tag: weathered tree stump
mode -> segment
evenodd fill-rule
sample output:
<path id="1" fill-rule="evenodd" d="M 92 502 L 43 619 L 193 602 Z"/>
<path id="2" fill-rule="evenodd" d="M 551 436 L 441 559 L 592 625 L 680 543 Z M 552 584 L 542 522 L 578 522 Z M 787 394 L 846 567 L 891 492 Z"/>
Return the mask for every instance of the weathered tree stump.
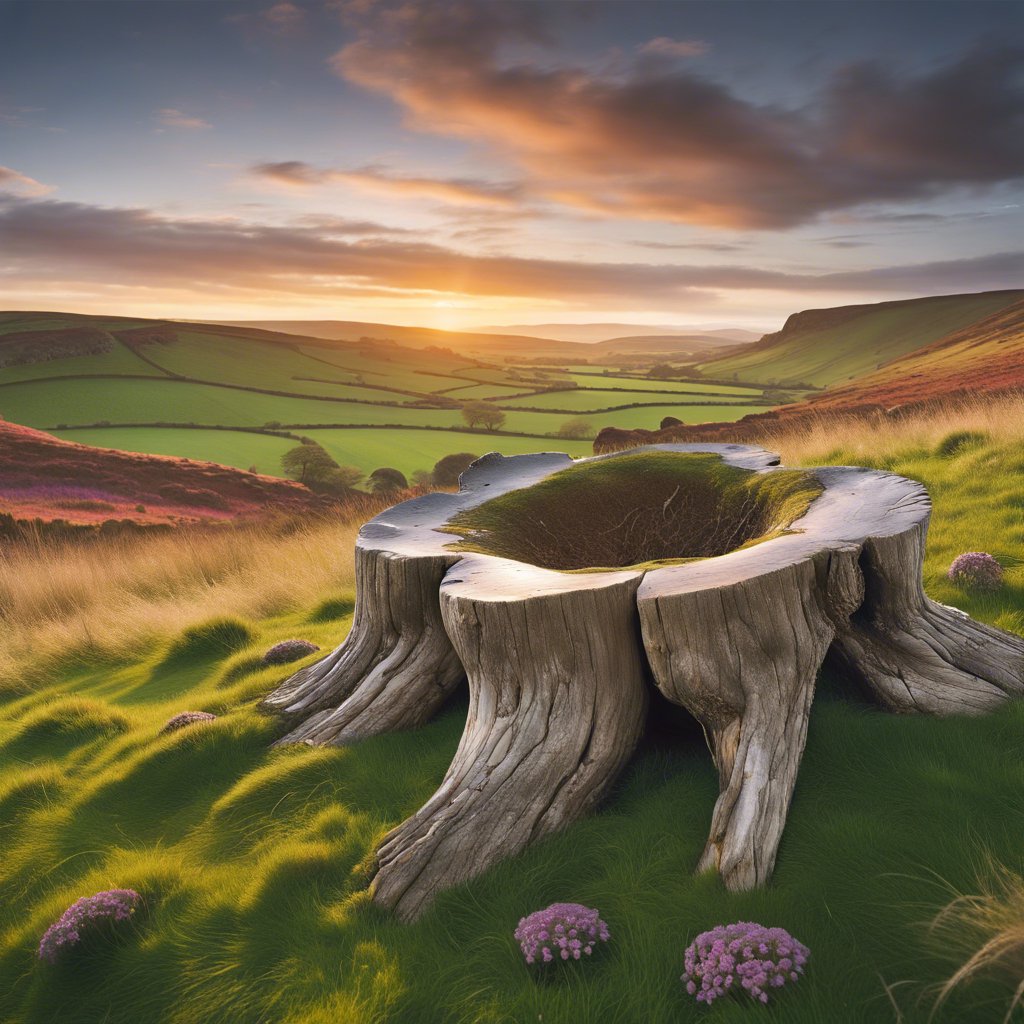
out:
<path id="1" fill-rule="evenodd" d="M 922 485 L 891 474 L 843 466 L 791 472 L 763 449 L 733 445 L 665 445 L 572 462 L 566 455 L 487 456 L 466 470 L 458 494 L 432 494 L 389 509 L 362 528 L 357 546 L 357 606 L 350 635 L 336 652 L 286 681 L 263 702 L 290 722 L 282 742 L 341 743 L 426 722 L 466 674 L 470 692 L 469 714 L 460 746 L 439 789 L 423 808 L 387 835 L 379 849 L 372 899 L 407 920 L 419 915 L 436 893 L 474 876 L 593 809 L 628 760 L 641 734 L 649 681 L 702 722 L 719 772 L 720 792 L 699 869 L 716 869 L 730 889 L 762 885 L 771 875 L 801 760 L 817 672 L 825 660 L 892 712 L 981 713 L 1024 691 L 1024 639 L 982 625 L 925 597 L 920 576 L 931 503 Z"/>

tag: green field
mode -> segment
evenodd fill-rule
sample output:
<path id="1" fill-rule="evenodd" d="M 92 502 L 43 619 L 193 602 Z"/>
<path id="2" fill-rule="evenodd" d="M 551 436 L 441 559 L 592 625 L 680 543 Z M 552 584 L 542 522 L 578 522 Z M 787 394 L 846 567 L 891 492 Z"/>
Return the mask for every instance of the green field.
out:
<path id="1" fill-rule="evenodd" d="M 466 451 L 481 455 L 494 450 L 507 455 L 543 450 L 564 451 L 576 457 L 593 453 L 590 441 L 512 437 L 460 431 L 356 429 L 316 429 L 303 431 L 303 435 L 312 437 L 326 448 L 339 464 L 356 466 L 366 474 L 382 466 L 391 466 L 408 475 L 418 470 L 429 470 L 445 455 Z M 57 436 L 80 443 L 148 454 L 173 455 L 247 469 L 253 466 L 261 473 L 281 475 L 280 457 L 296 443 L 289 439 L 238 431 L 137 427 L 111 427 L 57 432 Z"/>
<path id="2" fill-rule="evenodd" d="M 667 381 L 617 375 L 570 374 L 560 369 L 487 363 L 440 349 L 410 349 L 371 339 L 332 342 L 239 328 L 43 314 L 0 317 L 0 331 L 123 330 L 145 327 L 148 333 L 113 338 L 113 351 L 0 368 L 0 415 L 13 422 L 53 431 L 72 440 L 130 451 L 190 457 L 279 475 L 284 439 L 198 427 L 259 428 L 269 425 L 305 435 L 324 432 L 335 458 L 368 472 L 387 464 L 407 472 L 430 468 L 440 457 L 458 450 L 519 452 L 548 449 L 555 444 L 581 455 L 589 450 L 589 440 L 565 445 L 554 440 L 567 420 L 583 414 L 589 422 L 591 439 L 604 426 L 656 429 L 667 415 L 686 423 L 732 420 L 764 409 L 758 387 Z M 505 421 L 497 434 L 449 433 L 466 425 L 458 403 L 486 399 L 505 411 Z M 543 392 L 545 384 L 574 381 L 579 387 L 565 392 Z"/>
<path id="3" fill-rule="evenodd" d="M 766 384 L 794 382 L 823 386 L 837 384 L 872 371 L 898 357 L 929 344 L 1020 300 L 1024 292 L 993 292 L 967 295 L 947 296 L 796 314 L 782 331 L 737 356 L 704 362 L 698 367 L 705 375 L 728 379 L 735 374 L 742 380 Z M 823 322 L 811 315 L 815 313 L 824 314 Z"/>
<path id="4" fill-rule="evenodd" d="M 364 891 L 377 842 L 433 793 L 457 745 L 467 708 L 463 699 L 425 728 L 340 748 L 270 748 L 276 726 L 254 706 L 289 670 L 260 668 L 256 658 L 271 642 L 296 635 L 332 647 L 350 620 L 322 621 L 311 603 L 250 619 L 251 641 L 220 652 L 179 632 L 161 636 L 120 661 L 73 648 L 41 678 L 29 654 L 8 683 L 36 679 L 30 690 L 8 689 L 0 705 L 0 1020 L 10 1024 L 338 1024 L 591 1024 L 739 1024 L 756 1019 L 789 1024 L 981 1024 L 1003 1020 L 1016 981 L 966 984 L 933 1019 L 934 989 L 967 955 L 929 935 L 926 924 L 957 892 L 975 892 L 988 855 L 1019 869 L 1024 828 L 1024 702 L 978 719 L 886 715 L 825 675 L 812 711 L 807 745 L 772 884 L 754 893 L 729 893 L 714 876 L 693 876 L 719 785 L 700 732 L 688 718 L 659 705 L 640 749 L 600 811 L 446 895 L 416 924 L 402 925 L 369 904 Z M 1017 557 L 1024 541 L 1019 443 L 983 444 L 950 458 L 917 447 L 885 460 L 885 467 L 923 480 L 936 502 L 925 568 L 931 596 L 1010 629 L 1024 631 L 1024 570 Z M 704 1009 L 686 995 L 679 981 L 684 947 L 702 930 L 739 919 L 785 927 L 812 950 L 806 975 L 765 1008 L 729 998 Z M 545 974 L 525 967 L 512 934 L 521 915 L 561 899 L 596 905 L 611 930 L 611 943 L 591 961 Z M 143 892 L 147 908 L 122 938 L 53 967 L 33 955 L 41 933 L 75 898 L 115 885 Z M 954 588 L 942 575 L 954 553 L 986 549 L 1007 560 L 1007 584 L 995 595 L 972 596 Z M 162 722 L 184 708 L 213 710 L 217 722 L 159 737 Z M 807 460 L 849 462 L 851 454 L 838 449 Z M 341 551 L 328 543 L 315 557 L 337 558 Z"/>

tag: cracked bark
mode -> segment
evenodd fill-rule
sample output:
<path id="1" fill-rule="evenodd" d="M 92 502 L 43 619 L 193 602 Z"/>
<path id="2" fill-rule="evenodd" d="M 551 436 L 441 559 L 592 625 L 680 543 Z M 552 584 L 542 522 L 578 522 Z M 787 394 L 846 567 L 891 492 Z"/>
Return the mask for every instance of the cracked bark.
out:
<path id="1" fill-rule="evenodd" d="M 411 920 L 436 893 L 468 879 L 592 810 L 625 764 L 639 740 L 647 702 L 635 602 L 640 573 L 622 572 L 572 576 L 490 557 L 469 555 L 447 574 L 440 594 L 444 621 L 469 678 L 470 708 L 462 741 L 441 786 L 423 808 L 388 835 L 378 851 L 378 869 L 372 885 L 373 901 Z"/>

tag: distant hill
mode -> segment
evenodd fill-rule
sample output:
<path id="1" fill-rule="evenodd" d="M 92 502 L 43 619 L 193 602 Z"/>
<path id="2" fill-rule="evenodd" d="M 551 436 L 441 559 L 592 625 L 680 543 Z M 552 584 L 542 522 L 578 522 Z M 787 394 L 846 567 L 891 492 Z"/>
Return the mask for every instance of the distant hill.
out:
<path id="1" fill-rule="evenodd" d="M 368 322 L 324 320 L 294 321 L 211 321 L 222 325 L 355 343 L 363 338 L 391 340 L 401 345 L 416 348 L 433 347 L 448 348 L 458 353 L 483 358 L 561 359 L 568 363 L 598 361 L 620 355 L 634 358 L 649 354 L 677 357 L 682 360 L 700 357 L 717 349 L 756 339 L 757 335 L 740 331 L 679 333 L 678 329 L 666 329 L 624 324 L 575 325 L 581 335 L 593 334 L 584 340 L 527 333 L 499 333 L 489 328 L 473 332 L 462 332 Z M 555 332 L 566 325 L 550 325 Z"/>
<path id="2" fill-rule="evenodd" d="M 848 383 L 829 388 L 806 399 L 768 412 L 750 414 L 737 421 L 673 427 L 661 431 L 606 429 L 595 440 L 595 451 L 609 450 L 629 444 L 703 440 L 744 441 L 761 439 L 765 430 L 792 425 L 824 415 L 864 417 L 899 414 L 941 402 L 1024 390 L 1024 293 L 1001 293 L 1018 299 L 969 325 L 949 331 L 936 340 Z"/>
<path id="3" fill-rule="evenodd" d="M 478 333 L 491 334 L 508 334 L 589 344 L 631 337 L 701 337 L 719 344 L 732 344 L 758 341 L 762 333 L 736 328 L 707 328 L 696 326 L 657 326 L 623 323 L 593 323 L 571 324 L 546 323 L 519 325 L 494 325 L 478 328 Z"/>
<path id="4" fill-rule="evenodd" d="M 112 520 L 151 525 L 248 518 L 273 513 L 325 513 L 338 506 L 338 500 L 317 495 L 297 483 L 208 463 L 172 457 L 138 454 L 73 443 L 27 427 L 0 421 L 0 535 L 14 526 L 13 520 L 51 522 L 58 519 L 74 525 L 98 525 Z"/>
<path id="5" fill-rule="evenodd" d="M 861 377 L 958 330 L 965 329 L 1023 298 L 1024 291 L 998 291 L 972 294 L 943 296 L 805 311 L 791 315 L 781 331 L 766 335 L 758 342 L 699 364 L 699 368 L 706 376 L 721 379 L 733 378 L 765 384 L 832 386 Z"/>

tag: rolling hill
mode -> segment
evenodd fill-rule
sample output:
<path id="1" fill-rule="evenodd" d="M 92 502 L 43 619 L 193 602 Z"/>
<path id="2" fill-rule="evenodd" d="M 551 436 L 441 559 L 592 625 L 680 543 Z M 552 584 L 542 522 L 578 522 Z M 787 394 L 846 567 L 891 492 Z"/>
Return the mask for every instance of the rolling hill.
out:
<path id="1" fill-rule="evenodd" d="M 386 465 L 408 474 L 430 470 L 441 457 L 457 452 L 513 454 L 555 448 L 577 455 L 589 453 L 591 439 L 603 425 L 657 427 L 666 415 L 695 423 L 735 418 L 769 406 L 760 387 L 690 380 L 658 379 L 593 363 L 529 366 L 455 353 L 449 346 L 409 347 L 391 339 L 360 335 L 361 340 L 343 341 L 269 331 L 259 328 L 39 312 L 0 313 L 0 417 L 85 444 L 128 451 L 184 457 L 280 475 L 282 454 L 302 436 L 319 441 L 340 464 L 354 465 L 365 474 Z M 462 414 L 463 403 L 483 399 L 500 408 L 505 418 L 499 430 L 469 429 Z M 559 436 L 568 420 L 583 421 L 572 437 Z"/>
<path id="2" fill-rule="evenodd" d="M 699 364 L 701 372 L 710 377 L 792 386 L 802 384 L 826 388 L 868 374 L 915 350 L 922 349 L 956 331 L 964 330 L 1024 298 L 1024 291 L 1001 291 L 954 295 L 803 311 L 790 316 L 781 331 L 766 335 L 760 341 Z"/>
<path id="3" fill-rule="evenodd" d="M 505 325 L 492 325 L 478 328 L 479 332 L 485 334 L 510 334 L 569 342 L 596 343 L 629 337 L 702 337 L 718 345 L 727 346 L 757 341 L 763 334 L 738 328 L 717 328 L 669 326 L 656 326 L 627 323 L 604 322 L 569 324 L 552 323 Z"/>
<path id="4" fill-rule="evenodd" d="M 605 429 L 595 441 L 596 450 L 608 450 L 630 444 L 713 439 L 741 441 L 761 438 L 765 429 L 774 429 L 831 414 L 858 417 L 905 413 L 938 403 L 1024 390 L 1024 293 L 1001 293 L 1019 296 L 1017 300 L 966 326 L 950 331 L 928 345 L 914 350 L 853 381 L 816 393 L 803 400 L 771 411 L 747 415 L 739 421 L 695 426 L 680 425 L 657 431 Z"/>
<path id="5" fill-rule="evenodd" d="M 0 537 L 16 528 L 17 521 L 61 521 L 78 526 L 97 526 L 110 521 L 127 521 L 148 525 L 177 525 L 189 522 L 229 520 L 264 516 L 268 510 L 285 514 L 325 514 L 340 503 L 290 481 L 250 473 L 207 462 L 114 451 L 61 440 L 46 433 L 0 421 Z"/>
<path id="6" fill-rule="evenodd" d="M 442 347 L 464 355 L 490 359 L 512 357 L 518 360 L 563 360 L 580 363 L 594 362 L 601 363 L 609 359 L 636 359 L 650 354 L 688 359 L 757 339 L 752 333 L 739 331 L 685 332 L 625 324 L 574 325 L 578 330 L 565 331 L 552 324 L 552 336 L 543 336 L 528 328 L 521 334 L 514 328 L 461 332 L 356 321 L 217 321 L 227 326 L 271 331 L 354 343 L 360 339 L 389 340 L 411 348 Z"/>

